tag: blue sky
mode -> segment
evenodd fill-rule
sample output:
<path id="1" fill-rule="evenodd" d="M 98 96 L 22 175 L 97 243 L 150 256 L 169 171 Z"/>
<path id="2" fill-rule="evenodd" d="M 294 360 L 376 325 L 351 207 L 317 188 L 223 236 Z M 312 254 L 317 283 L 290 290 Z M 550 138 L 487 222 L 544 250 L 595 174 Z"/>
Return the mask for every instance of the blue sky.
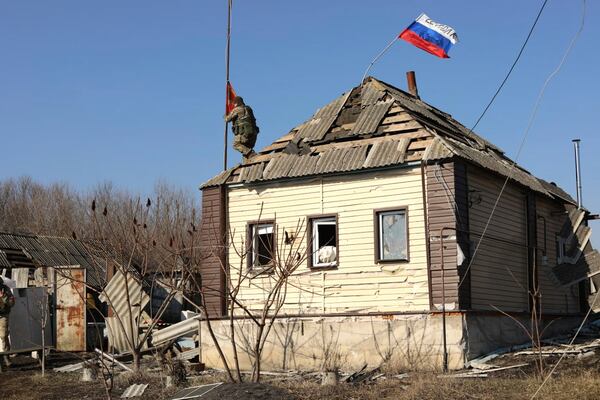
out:
<path id="1" fill-rule="evenodd" d="M 149 191 L 159 178 L 194 191 L 200 184 L 222 168 L 226 1 L 102 1 L 0 1 L 0 132 L 1 136 L 0 179 L 28 174 L 41 182 L 64 181 L 83 191 L 106 179 L 133 191 Z M 451 51 L 449 60 L 439 59 L 400 41 L 372 70 L 372 75 L 404 89 L 406 70 L 416 70 L 421 98 L 447 112 L 468 126 L 472 125 L 510 66 L 542 1 L 316 1 L 234 1 L 231 78 L 235 89 L 254 109 L 261 131 L 256 148 L 263 147 L 312 115 L 314 110 L 358 83 L 369 61 L 399 32 L 421 12 L 456 29 L 461 41 Z M 600 3 L 589 1 L 587 7 L 586 26 L 569 59 L 547 91 L 519 162 L 540 177 L 556 181 L 571 193 L 575 192 L 571 138 L 581 137 L 585 205 L 600 212 L 599 157 L 595 156 L 600 143 L 597 133 L 600 81 L 596 76 L 599 59 L 597 31 Z M 559 61 L 580 22 L 581 1 L 550 1 L 515 73 L 477 131 L 514 157 L 540 86 Z M 237 161 L 240 154 L 230 150 L 230 160 Z"/>

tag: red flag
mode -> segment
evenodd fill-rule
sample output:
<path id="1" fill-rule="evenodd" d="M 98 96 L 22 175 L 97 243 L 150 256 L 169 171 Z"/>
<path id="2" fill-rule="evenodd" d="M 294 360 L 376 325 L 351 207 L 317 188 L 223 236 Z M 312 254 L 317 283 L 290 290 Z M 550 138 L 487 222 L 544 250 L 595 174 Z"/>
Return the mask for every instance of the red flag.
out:
<path id="1" fill-rule="evenodd" d="M 225 112 L 227 116 L 235 107 L 234 101 L 237 96 L 230 82 L 227 82 L 226 89 L 226 108 Z"/>

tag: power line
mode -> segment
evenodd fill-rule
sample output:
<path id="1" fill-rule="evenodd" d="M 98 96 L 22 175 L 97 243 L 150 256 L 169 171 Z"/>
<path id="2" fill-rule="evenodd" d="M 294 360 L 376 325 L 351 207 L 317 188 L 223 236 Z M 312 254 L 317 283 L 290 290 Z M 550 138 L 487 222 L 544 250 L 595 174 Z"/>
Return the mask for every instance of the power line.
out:
<path id="1" fill-rule="evenodd" d="M 472 265 L 479 248 L 483 240 L 498 205 L 501 197 L 509 181 L 512 177 L 517 168 L 517 164 L 534 121 L 546 89 L 551 80 L 558 74 L 567 58 L 571 52 L 584 27 L 586 10 L 586 0 L 582 0 L 582 14 L 579 28 L 569 44 L 558 65 L 547 77 L 539 93 L 535 103 L 526 128 L 520 143 L 512 168 L 506 177 L 481 235 L 463 277 L 459 282 L 458 289 L 463 284 Z M 546 5 L 546 0 L 542 7 Z"/>
<path id="2" fill-rule="evenodd" d="M 516 65 L 520 59 L 529 40 L 533 32 L 548 1 L 549 0 L 544 0 L 544 1 L 529 31 L 527 36 L 518 53 L 514 61 L 505 77 L 499 86 L 489 102 L 481 114 L 478 118 L 475 123 L 469 130 L 469 134 L 472 133 L 489 109 L 493 103 L 508 80 L 514 69 Z"/>

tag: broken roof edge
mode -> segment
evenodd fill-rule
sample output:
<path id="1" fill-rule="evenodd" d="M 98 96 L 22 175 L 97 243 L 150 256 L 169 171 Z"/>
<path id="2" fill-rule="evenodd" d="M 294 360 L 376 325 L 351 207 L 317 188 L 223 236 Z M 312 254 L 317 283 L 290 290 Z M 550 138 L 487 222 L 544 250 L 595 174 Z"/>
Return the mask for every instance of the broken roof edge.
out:
<path id="1" fill-rule="evenodd" d="M 230 188 L 250 187 L 283 183 L 296 182 L 302 181 L 303 182 L 313 180 L 317 178 L 327 178 L 339 176 L 354 175 L 366 174 L 374 172 L 398 169 L 399 170 L 416 167 L 421 165 L 421 160 L 417 161 L 410 161 L 399 164 L 358 169 L 354 170 L 328 172 L 324 173 L 299 176 L 256 180 L 249 182 L 227 182 L 217 185 L 208 186 L 203 188 L 215 187 L 223 185 Z"/>
<path id="2" fill-rule="evenodd" d="M 226 170 L 221 172 L 200 185 L 199 189 L 202 190 L 211 187 L 219 186 L 225 184 L 233 172 L 243 164 L 236 164 L 235 166 L 231 167 Z"/>

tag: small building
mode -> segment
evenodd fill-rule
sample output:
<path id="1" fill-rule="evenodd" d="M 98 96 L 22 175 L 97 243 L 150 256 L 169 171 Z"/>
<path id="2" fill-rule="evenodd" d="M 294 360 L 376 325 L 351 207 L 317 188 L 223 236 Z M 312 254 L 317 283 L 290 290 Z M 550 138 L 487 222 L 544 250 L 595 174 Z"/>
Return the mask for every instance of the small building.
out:
<path id="1" fill-rule="evenodd" d="M 41 332 L 43 323 L 47 345 L 62 351 L 84 351 L 89 347 L 96 345 L 104 329 L 104 321 L 98 300 L 99 293 L 106 284 L 106 272 L 101 263 L 95 262 L 83 243 L 71 238 L 0 233 L 0 270 L 2 277 L 10 279 L 14 284 L 13 292 L 16 299 L 15 307 L 11 310 L 10 325 L 11 350 L 15 351 L 32 349 L 41 346 Z"/>
<path id="2" fill-rule="evenodd" d="M 202 264 L 204 292 L 211 318 L 217 320 L 227 314 L 226 284 L 238 274 L 252 271 L 252 277 L 241 288 L 237 298 L 251 309 L 260 309 L 265 299 L 264 293 L 273 279 L 268 273 L 273 251 L 301 240 L 307 260 L 289 280 L 288 293 L 264 362 L 272 367 L 319 367 L 333 345 L 346 367 L 391 361 L 414 367 L 440 367 L 446 357 L 450 368 L 461 368 L 466 361 L 503 346 L 529 341 L 516 320 L 527 323 L 535 306 L 541 311 L 541 325 L 549 325 L 546 335 L 572 328 L 588 308 L 588 297 L 598 284 L 599 256 L 590 244 L 589 212 L 578 205 L 562 188 L 538 178 L 508 158 L 501 149 L 479 136 L 442 111 L 421 100 L 414 86 L 407 92 L 371 77 L 318 110 L 313 116 L 242 164 L 222 172 L 201 186 L 203 248 L 209 255 Z M 210 342 L 205 340 L 204 362 L 218 364 L 218 358 L 210 353 Z M 250 249 L 245 260 L 240 259 L 240 248 Z"/>

